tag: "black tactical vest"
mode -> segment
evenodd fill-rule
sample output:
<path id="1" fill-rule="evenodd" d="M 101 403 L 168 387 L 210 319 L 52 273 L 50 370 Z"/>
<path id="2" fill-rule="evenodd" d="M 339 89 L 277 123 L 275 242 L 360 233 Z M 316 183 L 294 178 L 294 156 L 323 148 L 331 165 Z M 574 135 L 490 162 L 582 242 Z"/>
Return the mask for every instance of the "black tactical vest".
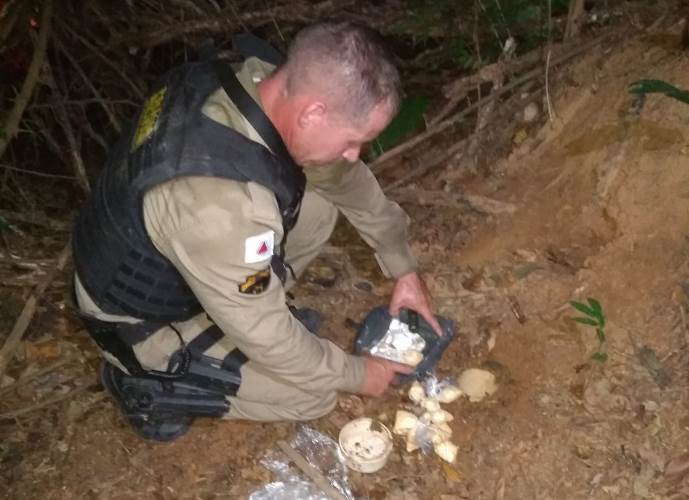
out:
<path id="1" fill-rule="evenodd" d="M 283 220 L 284 231 L 283 242 L 296 219 L 305 187 L 304 173 L 291 160 L 275 156 L 268 149 L 204 115 L 200 110 L 207 97 L 221 86 L 210 61 L 202 61 L 181 66 L 168 72 L 154 88 L 134 123 L 125 130 L 110 155 L 91 196 L 79 214 L 73 237 L 73 252 L 76 271 L 87 293 L 105 313 L 165 322 L 183 320 L 201 311 L 200 304 L 178 271 L 153 245 L 144 226 L 142 205 L 144 194 L 153 187 L 180 176 L 212 176 L 244 182 L 254 181 L 274 192 Z M 281 252 L 273 258 L 273 269 L 284 282 L 285 268 Z"/>

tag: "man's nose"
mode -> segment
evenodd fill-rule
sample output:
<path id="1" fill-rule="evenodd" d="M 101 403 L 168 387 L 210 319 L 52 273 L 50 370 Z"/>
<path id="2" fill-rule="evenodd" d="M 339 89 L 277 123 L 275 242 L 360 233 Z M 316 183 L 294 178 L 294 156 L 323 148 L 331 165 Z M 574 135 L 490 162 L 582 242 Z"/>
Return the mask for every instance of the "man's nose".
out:
<path id="1" fill-rule="evenodd" d="M 349 148 L 343 152 L 343 158 L 349 162 L 353 163 L 354 162 L 358 160 L 360 153 L 361 148 L 359 147 L 351 147 L 353 148 Z"/>

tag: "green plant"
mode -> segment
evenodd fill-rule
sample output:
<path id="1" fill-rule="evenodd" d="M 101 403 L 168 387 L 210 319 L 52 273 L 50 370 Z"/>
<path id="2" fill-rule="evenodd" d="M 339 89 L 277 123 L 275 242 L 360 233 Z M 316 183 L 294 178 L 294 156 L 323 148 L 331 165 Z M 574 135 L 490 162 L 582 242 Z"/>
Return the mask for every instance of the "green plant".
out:
<path id="1" fill-rule="evenodd" d="M 398 144 L 405 136 L 414 131 L 423 124 L 423 115 L 430 103 L 430 98 L 421 96 L 406 98 L 402 101 L 399 112 L 386 129 L 381 132 L 381 133 L 372 144 L 373 152 L 374 156 L 378 156 Z"/>
<path id="2" fill-rule="evenodd" d="M 600 303 L 595 299 L 591 298 L 587 298 L 587 304 L 576 301 L 570 301 L 570 305 L 578 311 L 586 315 L 585 317 L 577 317 L 572 319 L 578 323 L 594 327 L 596 332 L 596 336 L 599 344 L 598 349 L 590 358 L 599 362 L 605 362 L 608 356 L 605 350 L 606 340 L 605 327 L 606 323 L 605 316 Z"/>
<path id="3" fill-rule="evenodd" d="M 633 83 L 629 86 L 629 92 L 633 94 L 642 95 L 653 93 L 660 93 L 684 103 L 689 104 L 689 92 L 678 88 L 662 80 L 640 80 Z"/>

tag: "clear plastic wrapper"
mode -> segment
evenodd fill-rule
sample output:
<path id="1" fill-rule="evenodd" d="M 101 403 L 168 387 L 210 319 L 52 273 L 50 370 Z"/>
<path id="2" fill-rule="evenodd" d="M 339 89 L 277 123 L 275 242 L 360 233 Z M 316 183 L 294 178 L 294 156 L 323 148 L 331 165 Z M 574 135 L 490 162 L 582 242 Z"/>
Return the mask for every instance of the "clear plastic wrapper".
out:
<path id="1" fill-rule="evenodd" d="M 249 500 L 330 500 L 322 493 L 319 488 L 309 481 L 304 480 L 295 474 L 291 473 L 287 463 L 279 460 L 265 460 L 261 462 L 266 468 L 275 472 L 274 468 L 283 471 L 275 474 L 281 479 L 267 484 L 260 489 L 254 492 L 249 496 Z"/>
<path id="2" fill-rule="evenodd" d="M 424 454 L 430 454 L 433 450 L 433 441 L 432 443 L 433 434 L 431 425 L 419 422 L 415 429 L 414 435 L 414 439 L 416 444 L 421 450 Z"/>
<path id="3" fill-rule="evenodd" d="M 446 422 L 454 418 L 446 411 L 442 410 L 438 398 L 446 388 L 455 388 L 451 378 L 440 379 L 434 374 L 430 374 L 420 382 L 420 386 L 425 394 L 421 394 L 415 387 L 410 388 L 409 398 L 419 406 L 417 412 L 418 420 L 412 430 L 408 435 L 408 450 L 421 449 L 423 453 L 428 454 L 434 451 L 434 447 L 440 442 L 447 440 L 452 434 Z"/>
<path id="4" fill-rule="evenodd" d="M 440 380 L 433 374 L 429 374 L 422 382 L 423 386 L 427 397 L 437 398 L 440 393 L 444 388 L 449 386 L 454 385 L 452 379 L 448 377 Z"/>
<path id="5" fill-rule="evenodd" d="M 347 469 L 338 444 L 331 438 L 307 426 L 300 425 L 291 446 L 297 451 L 328 480 L 330 484 L 349 500 L 355 500 L 348 483 L 348 476 Z M 280 458 L 273 457 L 262 459 L 261 464 L 276 475 L 277 480 L 264 486 L 250 495 L 249 500 L 328 500 L 327 496 L 314 484 L 301 476 L 297 471 L 289 466 L 289 460 L 280 454 Z"/>

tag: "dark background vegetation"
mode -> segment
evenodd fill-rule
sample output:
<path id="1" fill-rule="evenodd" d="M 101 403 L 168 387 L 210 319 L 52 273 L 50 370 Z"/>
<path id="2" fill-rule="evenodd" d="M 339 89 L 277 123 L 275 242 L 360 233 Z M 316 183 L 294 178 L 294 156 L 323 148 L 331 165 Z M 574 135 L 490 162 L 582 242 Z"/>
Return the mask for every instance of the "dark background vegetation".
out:
<path id="1" fill-rule="evenodd" d="M 50 20 L 42 21 L 42 13 L 49 2 L 6 0 L 0 1 L 0 133 L 11 143 L 0 159 L 0 208 L 15 210 L 55 209 L 71 213 L 81 201 L 81 194 L 98 174 L 108 150 L 124 124 L 135 114 L 151 83 L 169 67 L 197 58 L 197 47 L 210 36 L 223 48 L 222 56 L 237 60 L 226 42 L 233 32 L 252 31 L 284 50 L 299 28 L 323 18 L 349 19 L 369 24 L 381 31 L 396 56 L 410 98 L 401 128 L 375 146 L 378 154 L 418 126 L 420 115 L 442 102 L 441 85 L 499 59 L 509 38 L 514 39 L 516 56 L 563 38 L 569 6 L 567 0 L 479 0 L 297 1 L 188 0 L 71 1 L 54 2 Z M 44 22 L 50 22 L 46 57 L 16 134 L 2 128 L 27 75 L 39 32 Z M 607 0 L 585 4 L 590 13 L 600 6 L 606 14 L 591 24 L 606 24 L 613 10 Z M 618 2 L 621 16 L 625 2 Z"/>

